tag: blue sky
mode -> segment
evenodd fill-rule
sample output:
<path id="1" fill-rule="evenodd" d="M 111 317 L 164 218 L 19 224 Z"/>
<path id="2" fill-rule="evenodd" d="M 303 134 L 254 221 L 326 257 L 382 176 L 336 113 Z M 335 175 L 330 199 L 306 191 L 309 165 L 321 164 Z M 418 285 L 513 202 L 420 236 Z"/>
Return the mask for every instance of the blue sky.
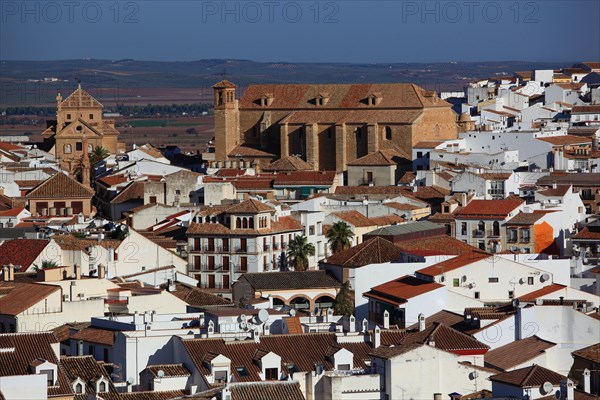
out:
<path id="1" fill-rule="evenodd" d="M 18 1 L 0 0 L 0 60 L 44 60 L 88 58 L 107 59 L 131 58 L 140 60 L 181 61 L 215 58 L 248 59 L 260 61 L 313 62 L 426 62 L 520 60 L 527 61 L 583 61 L 600 60 L 600 1 L 494 1 L 480 0 L 440 1 L 314 1 L 310 0 L 208 1 L 201 0 L 179 1 Z"/>

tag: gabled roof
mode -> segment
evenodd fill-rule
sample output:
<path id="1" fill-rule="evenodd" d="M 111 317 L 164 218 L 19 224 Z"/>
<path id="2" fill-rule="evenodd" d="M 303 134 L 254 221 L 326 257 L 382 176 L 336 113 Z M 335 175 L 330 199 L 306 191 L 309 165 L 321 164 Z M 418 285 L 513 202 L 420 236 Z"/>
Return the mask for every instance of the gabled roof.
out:
<path id="1" fill-rule="evenodd" d="M 343 221 L 344 221 L 356 227 L 367 227 L 375 225 L 371 220 L 358 211 L 354 210 L 346 211 L 336 212 L 332 213 L 332 215 Z"/>
<path id="2" fill-rule="evenodd" d="M 196 287 L 192 287 L 178 282 L 175 285 L 175 291 L 169 293 L 193 307 L 222 306 L 234 305 L 231 302 L 221 297 Z M 160 288 L 167 289 L 168 285 L 164 284 Z"/>
<path id="3" fill-rule="evenodd" d="M 411 276 L 405 276 L 374 287 L 369 291 L 363 294 L 364 297 L 370 298 L 392 304 L 396 306 L 407 302 L 411 298 L 416 297 L 434 290 L 444 287 L 444 285 L 434 282 L 428 281 Z"/>
<path id="4" fill-rule="evenodd" d="M 221 80 L 221 81 L 213 85 L 212 88 L 216 88 L 214 89 L 221 88 L 236 88 L 237 86 L 228 80 Z"/>
<path id="5" fill-rule="evenodd" d="M 547 213 L 532 212 L 530 213 L 520 212 L 512 218 L 505 223 L 508 225 L 532 225 L 536 223 L 540 219 L 544 217 Z"/>
<path id="6" fill-rule="evenodd" d="M 527 293 L 519 297 L 519 300 L 524 301 L 534 301 L 539 298 L 558 291 L 567 288 L 567 286 L 559 284 L 554 283 L 554 284 L 549 285 L 529 293 Z"/>
<path id="7" fill-rule="evenodd" d="M 276 155 L 259 149 L 246 146 L 238 146 L 231 150 L 228 156 L 233 157 L 253 157 L 274 158 Z"/>
<path id="8" fill-rule="evenodd" d="M 336 175 L 336 171 L 292 171 L 290 172 L 282 173 L 276 175 L 273 182 L 273 186 L 329 186 L 333 185 Z"/>
<path id="9" fill-rule="evenodd" d="M 500 371 L 506 371 L 529 361 L 541 355 L 548 349 L 555 346 L 557 344 L 542 339 L 537 336 L 533 336 L 521 340 L 517 340 L 500 347 L 494 349 L 485 354 L 484 361 L 486 366 L 498 369 Z"/>
<path id="10" fill-rule="evenodd" d="M 145 368 L 155 377 L 160 377 L 158 378 L 167 377 L 183 377 L 191 375 L 189 370 L 182 364 L 158 364 L 156 365 L 149 365 Z M 161 377 L 158 373 L 159 371 L 163 371 L 164 375 Z"/>
<path id="11" fill-rule="evenodd" d="M 58 341 L 52 332 L 37 332 L 35 333 L 13 333 L 0 335 L 0 377 L 23 375 L 30 375 L 30 364 L 37 359 L 43 359 L 58 366 L 57 386 L 48 387 L 48 397 L 68 396 L 73 394 L 72 388 L 69 383 L 62 366 L 54 351 L 52 346 L 58 343 Z"/>
<path id="12" fill-rule="evenodd" d="M 88 342 L 106 345 L 107 346 L 113 346 L 115 339 L 115 331 L 110 330 L 91 327 L 87 327 L 79 331 L 71 337 L 72 339 L 81 340 Z"/>
<path id="13" fill-rule="evenodd" d="M 302 271 L 280 272 L 246 273 L 240 278 L 246 280 L 256 291 L 277 290 L 291 290 L 321 288 L 337 288 L 342 285 L 334 278 L 328 275 L 326 271 L 319 270 L 317 271 Z"/>
<path id="14" fill-rule="evenodd" d="M 44 284 L 5 282 L 0 287 L 3 293 L 9 292 L 7 294 L 0 296 L 0 314 L 7 315 L 17 315 L 45 299 L 53 293 L 62 290 L 59 286 L 48 285 Z M 40 308 L 37 312 L 43 311 Z"/>
<path id="15" fill-rule="evenodd" d="M 101 399 L 112 400 L 119 400 L 119 395 L 105 367 L 95 360 L 93 356 L 88 355 L 86 356 L 77 356 L 61 357 L 61 363 L 65 371 L 67 378 L 71 384 L 79 377 L 84 382 L 85 386 L 83 392 L 82 400 L 85 399 L 85 394 L 92 394 L 96 393 L 96 382 L 103 377 L 107 382 L 107 392 L 100 393 Z M 80 400 L 78 395 L 75 400 Z"/>
<path id="16" fill-rule="evenodd" d="M 523 368 L 491 376 L 489 379 L 494 382 L 498 382 L 517 387 L 524 388 L 541 387 L 545 382 L 549 382 L 555 386 L 558 386 L 563 379 L 566 379 L 566 377 L 553 371 L 535 364 L 532 366 Z"/>
<path id="17" fill-rule="evenodd" d="M 457 219 L 486 218 L 505 218 L 514 210 L 524 203 L 524 200 L 516 197 L 508 197 L 510 198 L 499 200 L 473 200 L 466 206 L 461 209 L 457 214 Z"/>
<path id="18" fill-rule="evenodd" d="M 545 189 L 539 190 L 535 193 L 548 197 L 564 197 L 568 192 L 571 188 L 571 185 L 556 185 L 556 188 L 550 187 Z"/>
<path id="19" fill-rule="evenodd" d="M 555 146 L 560 145 L 564 146 L 564 145 L 587 144 L 592 144 L 592 139 L 588 137 L 584 137 L 571 135 L 563 135 L 561 136 L 539 137 L 538 136 L 537 140 L 543 141 L 551 144 Z M 572 112 L 575 112 L 575 106 Z"/>
<path id="20" fill-rule="evenodd" d="M 72 108 L 86 107 L 90 107 L 103 108 L 103 105 L 93 97 L 85 90 L 79 85 L 77 89 L 70 95 L 60 103 L 59 107 Z"/>
<path id="21" fill-rule="evenodd" d="M 350 248 L 328 257 L 325 261 L 326 264 L 335 265 L 347 268 L 359 268 L 366 265 L 391 262 L 399 260 L 402 256 L 402 252 L 399 248 L 389 241 L 380 237 L 376 237 Z"/>
<path id="22" fill-rule="evenodd" d="M 401 155 L 399 151 L 389 150 L 380 150 L 375 152 L 374 152 L 350 162 L 346 165 L 351 166 L 395 166 L 404 159 L 409 159 L 411 158 L 402 153 Z"/>
<path id="23" fill-rule="evenodd" d="M 600 342 L 593 345 L 572 352 L 573 355 L 596 363 L 600 364 Z"/>
<path id="24" fill-rule="evenodd" d="M 265 382 L 241 383 L 230 384 L 229 389 L 233 400 L 273 400 L 277 399 L 294 400 L 305 400 L 299 382 L 293 381 L 267 381 Z"/>
<path id="25" fill-rule="evenodd" d="M 35 187 L 28 192 L 25 197 L 29 199 L 62 198 L 62 199 L 75 198 L 90 198 L 94 195 L 94 191 L 90 188 L 85 186 L 63 173 L 59 172 L 45 181 Z"/>
<path id="26" fill-rule="evenodd" d="M 313 166 L 299 157 L 293 156 L 287 155 L 289 156 L 283 156 L 279 159 L 271 163 L 267 166 L 262 169 L 265 171 L 277 171 L 281 172 L 294 171 L 313 170 Z"/>
<path id="27" fill-rule="evenodd" d="M 113 198 L 110 202 L 114 204 L 119 204 L 124 203 L 128 201 L 142 200 L 143 202 L 144 196 L 144 188 L 145 182 L 136 181 L 132 181 L 118 194 Z"/>
<path id="28" fill-rule="evenodd" d="M 429 276 L 437 276 L 449 271 L 457 269 L 476 262 L 477 262 L 493 256 L 487 253 L 473 251 L 473 252 L 461 254 L 453 258 L 416 271 L 419 274 Z"/>
<path id="29" fill-rule="evenodd" d="M 49 243 L 49 240 L 39 239 L 11 239 L 0 244 L 0 267 L 12 264 L 21 266 L 19 272 L 25 272 L 43 251 Z"/>

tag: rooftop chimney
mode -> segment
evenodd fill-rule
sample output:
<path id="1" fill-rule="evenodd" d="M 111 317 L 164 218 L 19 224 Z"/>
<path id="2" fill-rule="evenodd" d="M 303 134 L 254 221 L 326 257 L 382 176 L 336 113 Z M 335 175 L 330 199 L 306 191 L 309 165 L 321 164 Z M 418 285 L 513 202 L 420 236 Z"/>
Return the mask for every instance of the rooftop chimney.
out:
<path id="1" fill-rule="evenodd" d="M 560 382 L 560 399 L 563 400 L 574 400 L 574 382 L 567 378 Z"/>
<path id="2" fill-rule="evenodd" d="M 583 390 L 583 391 L 587 393 L 591 393 L 591 383 L 590 370 L 586 368 L 583 372 L 582 374 Z"/>
<path id="3" fill-rule="evenodd" d="M 79 265 L 78 264 L 74 264 L 73 268 L 74 270 L 75 278 L 76 280 L 80 280 L 81 276 L 81 270 Z"/>
<path id="4" fill-rule="evenodd" d="M 105 277 L 105 266 L 103 264 L 99 264 L 98 267 L 98 279 L 104 279 Z"/>
<path id="5" fill-rule="evenodd" d="M 425 330 L 426 326 L 425 318 L 424 314 L 420 313 L 418 316 L 418 324 L 419 332 L 421 332 Z"/>
<path id="6" fill-rule="evenodd" d="M 389 329 L 390 323 L 390 315 L 388 311 L 386 309 L 383 314 L 383 323 L 384 329 Z"/>
<path id="7" fill-rule="evenodd" d="M 381 333 L 381 329 L 376 325 L 374 329 L 373 336 L 373 348 L 378 348 L 381 344 L 381 339 L 380 335 Z"/>

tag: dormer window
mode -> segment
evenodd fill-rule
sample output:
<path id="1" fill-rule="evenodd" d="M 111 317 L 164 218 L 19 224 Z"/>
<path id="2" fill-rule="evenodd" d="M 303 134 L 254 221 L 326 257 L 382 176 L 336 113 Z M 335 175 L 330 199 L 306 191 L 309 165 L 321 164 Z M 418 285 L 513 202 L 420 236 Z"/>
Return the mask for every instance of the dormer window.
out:
<path id="1" fill-rule="evenodd" d="M 39 358 L 30 363 L 30 369 L 31 373 L 38 375 L 46 375 L 47 383 L 48 386 L 55 386 L 57 382 L 57 368 L 56 364 L 50 362 L 44 359 Z"/>
<path id="2" fill-rule="evenodd" d="M 96 381 L 96 393 L 100 393 L 107 392 L 107 386 L 108 388 L 107 381 L 105 378 L 101 378 Z"/>
<path id="3" fill-rule="evenodd" d="M 261 97 L 260 102 L 261 106 L 265 107 L 269 106 L 273 103 L 274 97 L 274 95 L 270 93 L 267 93 Z"/>
<path id="4" fill-rule="evenodd" d="M 327 93 L 320 93 L 315 99 L 315 105 L 318 106 L 322 106 L 326 105 L 329 101 L 329 94 Z"/>
<path id="5" fill-rule="evenodd" d="M 44 375 L 44 373 L 47 377 L 47 385 L 50 386 L 54 386 L 55 379 L 54 376 L 54 370 L 50 369 L 46 370 L 41 370 L 39 374 Z"/>
<path id="6" fill-rule="evenodd" d="M 371 106 L 379 105 L 382 99 L 382 94 L 378 92 L 372 94 L 367 97 L 367 103 L 370 107 Z"/>
<path id="7" fill-rule="evenodd" d="M 83 385 L 81 383 L 77 383 L 74 387 L 74 391 L 76 394 L 80 394 L 83 393 Z"/>

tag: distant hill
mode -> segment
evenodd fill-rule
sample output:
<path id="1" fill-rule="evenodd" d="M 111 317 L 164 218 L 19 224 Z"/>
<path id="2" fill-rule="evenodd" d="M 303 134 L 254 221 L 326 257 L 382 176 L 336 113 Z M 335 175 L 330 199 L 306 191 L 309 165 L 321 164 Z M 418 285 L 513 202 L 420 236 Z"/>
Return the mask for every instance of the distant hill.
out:
<path id="1" fill-rule="evenodd" d="M 87 59 L 83 60 L 40 61 L 0 61 L 0 83 L 4 91 L 0 95 L 0 107 L 10 104 L 30 105 L 47 104 L 59 89 L 64 93 L 74 88 L 78 78 L 86 88 L 190 88 L 205 90 L 224 77 L 242 87 L 252 83 L 367 83 L 412 82 L 433 90 L 461 90 L 469 80 L 505 74 L 510 75 L 515 71 L 537 69 L 558 69 L 572 64 L 512 61 L 500 62 L 397 63 L 387 64 L 316 63 L 256 62 L 248 60 L 205 60 L 186 62 L 163 62 L 127 60 L 105 60 Z M 51 78 L 59 79 L 53 82 Z"/>

